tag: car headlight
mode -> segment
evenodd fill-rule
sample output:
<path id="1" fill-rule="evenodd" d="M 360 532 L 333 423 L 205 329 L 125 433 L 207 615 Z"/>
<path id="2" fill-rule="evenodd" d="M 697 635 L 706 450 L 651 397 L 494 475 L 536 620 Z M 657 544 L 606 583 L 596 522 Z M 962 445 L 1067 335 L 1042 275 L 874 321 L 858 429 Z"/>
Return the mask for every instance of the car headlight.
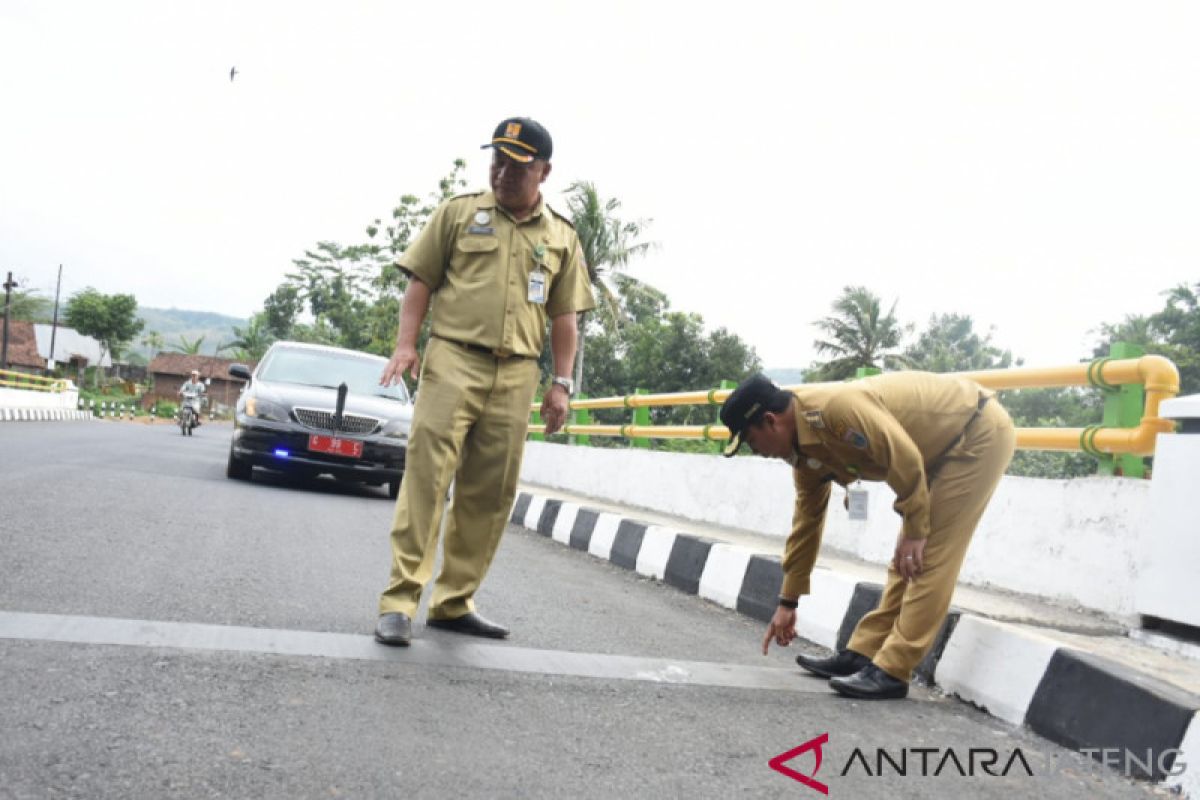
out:
<path id="1" fill-rule="evenodd" d="M 409 437 L 410 429 L 410 422 L 407 420 L 397 420 L 386 424 L 381 432 L 383 436 L 401 441 L 406 443 Z"/>
<path id="2" fill-rule="evenodd" d="M 246 414 L 250 416 L 268 420 L 282 422 L 287 420 L 288 416 L 287 409 L 282 405 L 256 397 L 251 397 L 246 400 L 245 407 Z"/>

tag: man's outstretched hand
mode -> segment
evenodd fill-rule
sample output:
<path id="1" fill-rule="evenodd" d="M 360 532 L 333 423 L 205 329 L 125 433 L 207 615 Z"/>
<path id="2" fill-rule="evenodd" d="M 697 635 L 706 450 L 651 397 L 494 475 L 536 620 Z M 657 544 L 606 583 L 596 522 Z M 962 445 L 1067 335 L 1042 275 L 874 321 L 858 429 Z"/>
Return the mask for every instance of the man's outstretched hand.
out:
<path id="1" fill-rule="evenodd" d="M 797 634 L 795 629 L 796 617 L 796 610 L 780 606 L 776 609 L 767 629 L 762 645 L 762 652 L 764 656 L 768 654 L 769 645 L 772 639 L 781 647 L 788 647 Z"/>

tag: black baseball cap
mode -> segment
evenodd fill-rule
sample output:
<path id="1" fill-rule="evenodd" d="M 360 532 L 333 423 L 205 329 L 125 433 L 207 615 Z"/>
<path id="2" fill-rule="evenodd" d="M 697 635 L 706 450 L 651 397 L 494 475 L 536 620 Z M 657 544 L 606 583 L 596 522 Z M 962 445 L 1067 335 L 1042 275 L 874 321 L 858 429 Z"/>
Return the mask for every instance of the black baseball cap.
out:
<path id="1" fill-rule="evenodd" d="M 494 148 L 520 163 L 527 163 L 537 159 L 549 161 L 552 153 L 552 140 L 547 130 L 539 123 L 527 117 L 513 117 L 502 120 L 496 128 L 490 143 L 482 145 L 481 149 Z"/>
<path id="2" fill-rule="evenodd" d="M 779 413 L 787 409 L 792 394 L 780 388 L 763 374 L 756 374 L 739 384 L 723 403 L 720 412 L 720 420 L 730 431 L 731 437 L 723 452 L 726 457 L 731 457 L 736 454 L 742 443 L 745 430 L 760 420 L 767 411 Z"/>

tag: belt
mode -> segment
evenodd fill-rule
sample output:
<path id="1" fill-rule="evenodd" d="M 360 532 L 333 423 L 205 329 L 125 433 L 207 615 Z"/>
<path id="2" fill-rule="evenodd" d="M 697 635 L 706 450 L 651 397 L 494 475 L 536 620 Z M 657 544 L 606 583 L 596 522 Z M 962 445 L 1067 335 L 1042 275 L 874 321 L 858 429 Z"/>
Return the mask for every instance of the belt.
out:
<path id="1" fill-rule="evenodd" d="M 471 351 L 491 356 L 498 359 L 534 359 L 537 357 L 513 353 L 505 353 L 482 345 L 436 336 L 440 340 L 447 342 Z"/>

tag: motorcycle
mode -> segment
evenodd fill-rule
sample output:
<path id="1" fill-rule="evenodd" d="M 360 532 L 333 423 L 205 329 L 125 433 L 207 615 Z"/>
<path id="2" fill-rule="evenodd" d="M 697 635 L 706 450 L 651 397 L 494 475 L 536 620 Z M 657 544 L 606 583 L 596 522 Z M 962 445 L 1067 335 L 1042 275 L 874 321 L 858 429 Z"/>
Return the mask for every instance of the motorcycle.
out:
<path id="1" fill-rule="evenodd" d="M 199 423 L 201 408 L 203 401 L 203 395 L 198 392 L 185 392 L 178 413 L 178 420 L 182 435 L 191 436 L 194 429 Z"/>

